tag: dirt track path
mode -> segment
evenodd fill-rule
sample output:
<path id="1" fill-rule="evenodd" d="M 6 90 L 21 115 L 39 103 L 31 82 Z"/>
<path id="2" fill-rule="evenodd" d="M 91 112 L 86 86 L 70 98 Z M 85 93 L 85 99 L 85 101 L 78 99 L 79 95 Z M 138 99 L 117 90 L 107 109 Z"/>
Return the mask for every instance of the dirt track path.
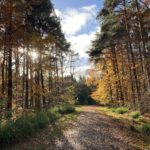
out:
<path id="1" fill-rule="evenodd" d="M 98 113 L 93 109 L 92 108 L 88 108 L 83 111 L 77 119 L 78 120 L 74 121 L 66 131 L 64 131 L 63 135 L 58 141 L 57 139 L 55 150 L 133 150 L 138 149 L 133 146 L 133 139 L 136 143 L 136 136 L 133 135 L 135 134 L 132 134 L 134 137 L 131 137 L 131 134 L 124 128 L 120 126 L 116 123 L 109 117 Z M 145 150 L 144 147 L 143 150 Z"/>
<path id="2" fill-rule="evenodd" d="M 59 128 L 56 128 L 54 133 L 58 132 L 58 134 L 56 138 L 52 138 L 52 132 L 53 134 L 52 128 L 51 126 L 45 129 L 44 129 L 36 135 L 31 138 L 28 139 L 22 143 L 18 143 L 17 145 L 10 148 L 5 149 L 8 150 L 150 150 L 150 146 L 149 148 L 138 148 L 136 147 L 140 144 L 137 143 L 142 143 L 142 146 L 145 142 L 143 138 L 140 134 L 133 132 L 126 128 L 121 124 L 117 121 L 106 115 L 101 114 L 101 113 L 96 111 L 96 107 L 85 107 L 75 120 L 70 123 L 64 131 L 60 130 L 59 132 Z M 150 140 L 148 140 L 148 145 L 149 144 Z M 62 124 L 63 126 L 63 121 Z"/>

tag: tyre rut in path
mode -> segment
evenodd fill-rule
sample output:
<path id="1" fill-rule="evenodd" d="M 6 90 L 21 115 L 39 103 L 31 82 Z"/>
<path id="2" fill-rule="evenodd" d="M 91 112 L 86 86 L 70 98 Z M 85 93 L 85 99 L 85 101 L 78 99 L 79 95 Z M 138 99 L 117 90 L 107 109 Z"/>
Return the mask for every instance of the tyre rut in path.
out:
<path id="1" fill-rule="evenodd" d="M 88 110 L 84 110 L 79 116 L 76 121 L 73 122 L 63 133 L 62 137 L 56 141 L 54 150 L 133 150 L 137 149 L 132 146 L 132 138 L 127 136 L 125 130 L 115 123 L 113 121 L 110 117 L 101 114 L 96 112 L 95 110 L 90 109 Z"/>

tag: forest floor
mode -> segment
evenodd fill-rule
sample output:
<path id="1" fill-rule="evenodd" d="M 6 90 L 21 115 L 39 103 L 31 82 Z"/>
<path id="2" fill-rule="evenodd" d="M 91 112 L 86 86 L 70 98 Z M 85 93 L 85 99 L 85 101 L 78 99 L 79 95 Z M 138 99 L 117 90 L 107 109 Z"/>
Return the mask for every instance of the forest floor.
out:
<path id="1" fill-rule="evenodd" d="M 66 116 L 57 122 L 54 127 L 50 126 L 46 129 L 43 130 L 39 133 L 33 137 L 21 143 L 6 149 L 9 150 L 150 150 L 150 138 L 144 136 L 139 133 L 131 131 L 131 130 L 117 120 L 112 117 L 105 114 L 100 111 L 98 111 L 97 107 L 83 107 L 79 109 L 80 113 L 69 115 Z"/>

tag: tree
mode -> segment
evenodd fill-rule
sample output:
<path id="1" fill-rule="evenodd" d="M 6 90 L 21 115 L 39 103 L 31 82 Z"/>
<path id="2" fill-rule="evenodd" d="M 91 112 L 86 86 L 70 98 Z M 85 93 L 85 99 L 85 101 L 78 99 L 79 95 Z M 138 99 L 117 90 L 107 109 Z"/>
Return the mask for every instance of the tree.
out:
<path id="1" fill-rule="evenodd" d="M 11 112 L 13 108 L 23 107 L 23 110 L 30 109 L 35 109 L 40 110 L 44 108 L 45 109 L 51 106 L 52 103 L 57 103 L 59 99 L 61 99 L 63 93 L 61 88 L 64 88 L 64 63 L 65 59 L 70 51 L 70 45 L 67 41 L 61 29 L 60 21 L 56 15 L 55 16 L 53 5 L 50 0 L 43 0 L 39 1 L 31 0 L 32 1 L 24 0 L 3 0 L 0 4 L 0 56 L 2 59 L 0 68 L 1 70 L 1 83 L 0 87 L 1 91 L 0 95 L 6 102 L 6 110 Z M 5 108 L 1 108 L 2 111 Z"/>
<path id="2" fill-rule="evenodd" d="M 86 80 L 89 80 L 84 78 L 85 77 L 80 77 L 78 83 L 77 81 L 76 89 L 78 104 L 83 105 L 91 104 L 95 104 L 95 103 L 91 97 L 91 93 L 92 93 L 94 87 L 92 87 L 94 86 L 89 84 L 88 86 L 87 82 L 90 82 Z"/>
<path id="3" fill-rule="evenodd" d="M 147 56 L 149 51 L 146 43 L 148 43 L 147 36 L 148 36 L 147 32 L 147 28 L 150 24 L 146 21 L 148 8 L 146 4 L 141 2 L 142 1 L 135 0 L 131 2 L 127 0 L 120 0 L 122 1 L 115 0 L 111 1 L 105 0 L 103 9 L 99 13 L 97 18 L 100 20 L 101 30 L 101 34 L 100 32 L 96 34 L 96 39 L 92 43 L 92 47 L 89 52 L 91 59 L 95 61 L 95 63 L 101 64 L 104 67 L 100 69 L 102 73 L 99 85 L 97 91 L 98 96 L 102 94 L 98 90 L 102 91 L 106 99 L 109 99 L 109 101 L 120 105 L 129 105 L 134 109 L 140 109 L 142 100 L 142 95 L 148 90 L 149 86 L 149 70 L 146 64 L 150 61 Z"/>

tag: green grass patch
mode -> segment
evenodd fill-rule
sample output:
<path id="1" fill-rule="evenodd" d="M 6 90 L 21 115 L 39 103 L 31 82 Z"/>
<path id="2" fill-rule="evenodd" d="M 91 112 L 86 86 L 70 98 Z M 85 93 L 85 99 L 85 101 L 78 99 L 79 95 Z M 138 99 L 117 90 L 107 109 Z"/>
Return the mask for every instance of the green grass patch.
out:
<path id="1" fill-rule="evenodd" d="M 135 112 L 131 112 L 130 115 L 133 119 L 139 119 L 141 117 L 141 113 L 138 111 L 133 111 Z"/>
<path id="2" fill-rule="evenodd" d="M 128 108 L 124 107 L 113 108 L 105 107 L 99 107 L 99 110 L 102 111 L 107 112 L 105 113 L 109 114 L 113 116 L 117 114 L 123 114 L 128 113 L 129 109 L 128 111 Z"/>
<path id="3" fill-rule="evenodd" d="M 116 108 L 110 108 L 111 111 L 114 112 L 116 111 Z"/>
<path id="4" fill-rule="evenodd" d="M 142 132 L 147 135 L 150 136 L 150 124 L 148 123 L 147 123 L 143 125 L 142 128 Z"/>
<path id="5" fill-rule="evenodd" d="M 118 107 L 117 109 L 116 107 L 115 113 L 120 114 L 124 114 L 128 112 L 128 108 L 124 107 Z"/>
<path id="6" fill-rule="evenodd" d="M 4 125 L 0 125 L 0 147 L 4 147 L 5 146 L 10 145 L 19 141 L 24 138 L 28 137 L 32 135 L 38 130 L 46 127 L 49 123 L 49 119 L 46 113 L 44 112 L 42 112 L 37 114 L 28 116 L 28 115 L 23 116 L 19 118 L 14 121 L 12 120 L 8 120 Z"/>
<path id="7" fill-rule="evenodd" d="M 75 112 L 75 110 L 72 106 L 66 105 L 68 106 L 64 105 L 63 106 L 51 108 L 46 113 L 45 111 L 35 114 L 29 115 L 25 115 L 15 120 L 9 120 L 4 124 L 0 124 L 0 148 L 10 145 L 19 141 L 24 138 L 28 137 L 32 135 L 40 129 L 42 129 L 46 127 L 51 123 L 55 121 L 61 117 L 62 115 L 71 113 Z"/>
<path id="8" fill-rule="evenodd" d="M 58 107 L 54 107 L 54 108 L 48 110 L 47 114 L 49 118 L 49 121 L 52 122 L 53 122 L 61 117 L 61 114 L 59 112 L 59 108 Z"/>
<path id="9" fill-rule="evenodd" d="M 59 113 L 62 114 L 67 114 L 75 112 L 75 108 L 73 106 L 69 105 L 63 105 L 65 106 L 60 106 L 59 109 Z"/>

